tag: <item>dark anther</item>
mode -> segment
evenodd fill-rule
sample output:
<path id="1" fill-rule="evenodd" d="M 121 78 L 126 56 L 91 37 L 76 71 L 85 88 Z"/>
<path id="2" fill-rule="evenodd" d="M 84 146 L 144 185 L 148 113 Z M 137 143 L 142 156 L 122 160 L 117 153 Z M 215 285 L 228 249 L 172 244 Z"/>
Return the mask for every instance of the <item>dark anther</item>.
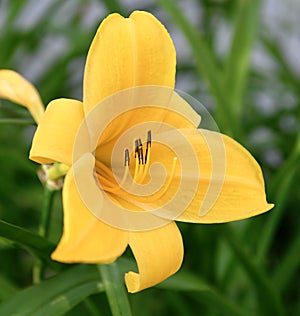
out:
<path id="1" fill-rule="evenodd" d="M 141 139 L 138 139 L 138 152 L 139 164 L 143 164 L 144 163 L 143 152 L 143 148 Z"/>
<path id="2" fill-rule="evenodd" d="M 139 144 L 138 140 L 135 140 L 135 159 L 138 154 L 138 150 Z"/>
<path id="3" fill-rule="evenodd" d="M 151 135 L 151 131 L 150 129 L 147 133 L 147 143 L 146 147 L 145 160 L 145 164 L 147 161 L 148 155 L 148 151 L 151 146 L 151 142 L 152 140 Z"/>
<path id="4" fill-rule="evenodd" d="M 129 166 L 130 162 L 129 150 L 127 149 L 125 149 L 125 159 L 124 166 Z"/>
<path id="5" fill-rule="evenodd" d="M 150 129 L 147 133 L 147 146 L 151 146 L 151 142 L 152 140 L 151 135 L 151 131 Z"/>

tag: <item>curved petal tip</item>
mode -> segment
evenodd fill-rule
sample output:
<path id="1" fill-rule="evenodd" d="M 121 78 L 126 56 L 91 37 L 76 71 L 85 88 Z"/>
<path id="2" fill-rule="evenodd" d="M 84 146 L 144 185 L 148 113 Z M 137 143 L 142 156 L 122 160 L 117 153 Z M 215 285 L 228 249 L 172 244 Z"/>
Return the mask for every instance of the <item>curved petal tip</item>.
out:
<path id="1" fill-rule="evenodd" d="M 27 107 L 35 121 L 39 123 L 44 113 L 44 107 L 39 94 L 35 87 L 32 84 L 19 74 L 12 70 L 4 69 L 0 71 L 0 98 L 4 98 L 21 105 Z"/>

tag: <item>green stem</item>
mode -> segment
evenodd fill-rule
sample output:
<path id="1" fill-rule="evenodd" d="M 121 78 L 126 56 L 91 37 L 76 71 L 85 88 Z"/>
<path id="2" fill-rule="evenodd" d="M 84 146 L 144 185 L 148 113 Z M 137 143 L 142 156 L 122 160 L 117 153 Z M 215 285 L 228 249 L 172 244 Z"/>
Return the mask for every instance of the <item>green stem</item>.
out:
<path id="1" fill-rule="evenodd" d="M 38 232 L 41 237 L 47 237 L 48 233 L 49 223 L 49 219 L 50 219 L 53 200 L 54 194 L 54 190 L 45 185 L 44 190 L 44 195 L 43 204 L 40 223 L 38 228 Z M 35 264 L 33 268 L 33 283 L 36 284 L 40 282 L 42 278 L 43 270 L 43 265 L 41 260 L 37 259 Z"/>
<path id="2" fill-rule="evenodd" d="M 0 118 L 0 124 L 14 124 L 18 125 L 16 124 L 23 125 L 35 125 L 35 122 L 31 119 L 14 118 Z"/>
<path id="3" fill-rule="evenodd" d="M 115 316 L 128 316 L 132 315 L 132 314 L 126 290 L 122 280 L 120 274 L 117 263 L 111 263 L 113 264 L 98 265 L 98 267 L 104 286 L 110 307 L 112 315 Z"/>

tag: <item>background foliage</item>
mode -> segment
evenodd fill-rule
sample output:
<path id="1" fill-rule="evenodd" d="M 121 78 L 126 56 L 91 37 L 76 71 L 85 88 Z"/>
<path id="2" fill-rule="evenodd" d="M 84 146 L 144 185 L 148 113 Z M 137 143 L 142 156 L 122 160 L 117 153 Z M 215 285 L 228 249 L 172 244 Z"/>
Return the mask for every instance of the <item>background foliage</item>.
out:
<path id="1" fill-rule="evenodd" d="M 0 68 L 14 69 L 36 84 L 45 104 L 58 97 L 81 98 L 83 69 L 86 53 L 99 23 L 109 12 L 119 12 L 126 16 L 134 9 L 147 10 L 156 15 L 166 26 L 174 39 L 178 55 L 177 87 L 198 99 L 210 110 L 221 131 L 231 135 L 249 149 L 260 163 L 264 171 L 268 200 L 277 205 L 272 211 L 251 219 L 228 224 L 210 225 L 180 224 L 185 244 L 185 257 L 183 267 L 176 275 L 154 288 L 129 296 L 129 305 L 123 291 L 117 304 L 112 302 L 105 281 L 108 274 L 91 265 L 64 266 L 50 261 L 49 254 L 59 239 L 62 227 L 62 213 L 60 193 L 55 193 L 49 230 L 46 238 L 38 236 L 43 200 L 43 189 L 36 175 L 37 165 L 27 159 L 34 127 L 26 110 L 8 102 L 1 100 L 0 115 L 0 220 L 0 315 L 100 315 L 121 314 L 146 315 L 300 315 L 300 254 L 299 206 L 300 202 L 299 159 L 300 153 L 300 88 L 300 64 L 296 57 L 299 50 L 299 2 L 290 0 L 285 2 L 249 0 L 234 1 L 195 0 L 183 1 L 161 0 L 156 1 L 88 0 L 48 1 L 0 1 Z M 128 253 L 111 271 L 116 282 L 123 282 L 119 271 L 126 271 L 133 261 Z M 37 264 L 37 257 L 43 260 L 45 280 L 41 282 L 33 275 Z M 109 301 L 104 293 L 106 288 Z"/>

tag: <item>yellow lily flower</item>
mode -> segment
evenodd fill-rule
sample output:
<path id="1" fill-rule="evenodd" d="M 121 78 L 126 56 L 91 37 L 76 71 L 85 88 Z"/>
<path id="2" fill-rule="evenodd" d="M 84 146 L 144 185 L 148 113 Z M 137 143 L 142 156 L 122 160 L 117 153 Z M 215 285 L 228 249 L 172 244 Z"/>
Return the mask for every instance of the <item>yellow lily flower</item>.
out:
<path id="1" fill-rule="evenodd" d="M 31 159 L 42 164 L 59 162 L 71 167 L 65 178 L 63 193 L 64 215 L 64 231 L 58 246 L 52 254 L 53 259 L 61 262 L 108 263 L 115 261 L 130 246 L 137 262 L 138 272 L 128 272 L 124 277 L 129 292 L 137 292 L 157 284 L 173 274 L 180 268 L 183 257 L 183 246 L 181 234 L 174 220 L 199 223 L 215 223 L 233 221 L 260 214 L 273 207 L 266 202 L 263 178 L 260 167 L 246 149 L 229 137 L 212 131 L 197 129 L 201 118 L 185 101 L 174 92 L 176 59 L 175 51 L 171 38 L 161 23 L 150 13 L 135 11 L 126 19 L 117 14 L 111 14 L 102 22 L 92 43 L 87 58 L 84 76 L 84 93 L 83 102 L 69 99 L 56 99 L 49 104 L 35 134 L 30 154 Z"/>
<path id="2" fill-rule="evenodd" d="M 11 101 L 21 105 L 27 107 L 35 121 L 38 123 L 43 115 L 44 113 L 44 107 L 39 94 L 33 85 L 29 82 L 23 77 L 19 74 L 12 70 L 4 69 L 0 71 L 0 98 L 7 99 Z"/>

